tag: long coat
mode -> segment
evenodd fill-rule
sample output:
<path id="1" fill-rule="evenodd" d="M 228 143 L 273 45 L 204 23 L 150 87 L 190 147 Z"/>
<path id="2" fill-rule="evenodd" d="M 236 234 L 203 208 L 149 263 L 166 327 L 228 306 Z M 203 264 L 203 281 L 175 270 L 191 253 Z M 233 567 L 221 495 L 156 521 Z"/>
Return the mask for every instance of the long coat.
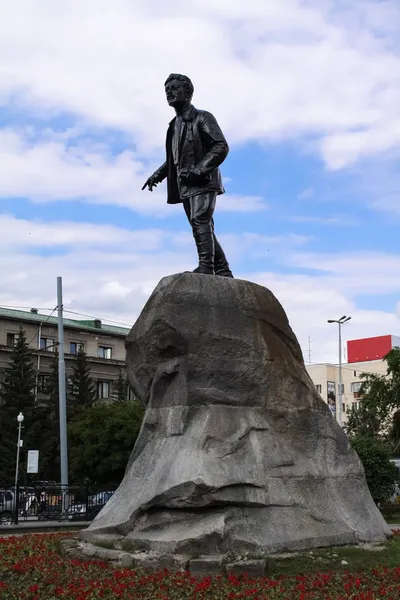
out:
<path id="1" fill-rule="evenodd" d="M 214 116 L 209 112 L 196 109 L 192 104 L 182 116 L 179 144 L 179 164 L 177 169 L 173 161 L 172 148 L 172 138 L 174 131 L 176 117 L 170 122 L 166 138 L 166 162 L 153 174 L 160 183 L 167 176 L 167 202 L 173 204 L 180 203 L 186 198 L 208 191 L 214 191 L 218 194 L 224 193 L 219 166 L 224 160 L 228 154 L 229 148 L 224 136 Z M 180 171 L 185 170 L 193 167 L 199 168 L 204 177 L 204 182 L 188 185 L 185 180 L 180 180 L 179 187 L 177 178 Z"/>

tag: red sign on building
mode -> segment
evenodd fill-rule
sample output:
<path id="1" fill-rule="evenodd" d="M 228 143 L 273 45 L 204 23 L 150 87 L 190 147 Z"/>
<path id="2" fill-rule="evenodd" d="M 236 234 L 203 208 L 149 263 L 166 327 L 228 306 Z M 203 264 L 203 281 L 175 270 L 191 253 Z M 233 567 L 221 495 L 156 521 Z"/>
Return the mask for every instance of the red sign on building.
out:
<path id="1" fill-rule="evenodd" d="M 355 340 L 349 340 L 347 343 L 347 357 L 348 363 L 353 363 L 369 361 L 380 360 L 393 348 L 400 345 L 400 338 L 396 336 L 388 335 L 380 336 Z"/>

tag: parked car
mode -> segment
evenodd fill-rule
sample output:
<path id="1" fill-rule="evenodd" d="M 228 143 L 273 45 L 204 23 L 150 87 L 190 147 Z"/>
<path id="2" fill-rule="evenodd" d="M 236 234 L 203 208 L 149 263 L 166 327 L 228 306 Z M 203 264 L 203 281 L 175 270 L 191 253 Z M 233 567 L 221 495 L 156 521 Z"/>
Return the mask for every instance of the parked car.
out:
<path id="1" fill-rule="evenodd" d="M 85 519 L 90 520 L 94 518 L 113 495 L 114 491 L 105 491 L 92 495 L 88 496 L 87 504 L 85 503 L 75 504 L 69 507 L 69 513 L 72 517 L 72 520 L 80 520 Z"/>
<path id="2" fill-rule="evenodd" d="M 13 525 L 15 518 L 15 492 L 9 489 L 1 488 L 0 491 L 0 525 Z"/>

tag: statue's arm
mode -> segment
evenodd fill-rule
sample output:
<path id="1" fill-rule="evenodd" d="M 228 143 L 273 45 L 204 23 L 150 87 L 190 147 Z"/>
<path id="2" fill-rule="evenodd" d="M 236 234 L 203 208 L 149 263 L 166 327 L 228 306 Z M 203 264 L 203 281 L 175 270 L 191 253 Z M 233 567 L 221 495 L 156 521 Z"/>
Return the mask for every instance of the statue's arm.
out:
<path id="1" fill-rule="evenodd" d="M 167 162 L 166 162 L 158 168 L 147 180 L 141 189 L 143 190 L 147 187 L 149 191 L 152 191 L 154 187 L 157 187 L 157 184 L 162 182 L 167 176 L 168 172 Z"/>
<path id="2" fill-rule="evenodd" d="M 208 174 L 221 165 L 225 159 L 229 152 L 229 146 L 217 121 L 211 113 L 204 111 L 201 116 L 200 127 L 199 127 L 205 146 L 209 148 L 208 152 L 196 167 L 204 174 Z"/>
<path id="3" fill-rule="evenodd" d="M 166 161 L 153 173 L 153 177 L 160 183 L 167 177 L 168 171 L 167 163 Z"/>

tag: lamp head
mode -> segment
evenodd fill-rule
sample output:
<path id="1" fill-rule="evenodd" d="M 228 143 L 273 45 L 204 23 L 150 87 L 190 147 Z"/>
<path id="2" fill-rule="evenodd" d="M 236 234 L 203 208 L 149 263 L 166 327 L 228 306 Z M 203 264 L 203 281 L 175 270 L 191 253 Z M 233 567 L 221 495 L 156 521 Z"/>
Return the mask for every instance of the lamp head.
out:
<path id="1" fill-rule="evenodd" d="M 24 416 L 21 411 L 17 417 L 17 421 L 20 423 L 22 423 L 24 420 Z"/>

